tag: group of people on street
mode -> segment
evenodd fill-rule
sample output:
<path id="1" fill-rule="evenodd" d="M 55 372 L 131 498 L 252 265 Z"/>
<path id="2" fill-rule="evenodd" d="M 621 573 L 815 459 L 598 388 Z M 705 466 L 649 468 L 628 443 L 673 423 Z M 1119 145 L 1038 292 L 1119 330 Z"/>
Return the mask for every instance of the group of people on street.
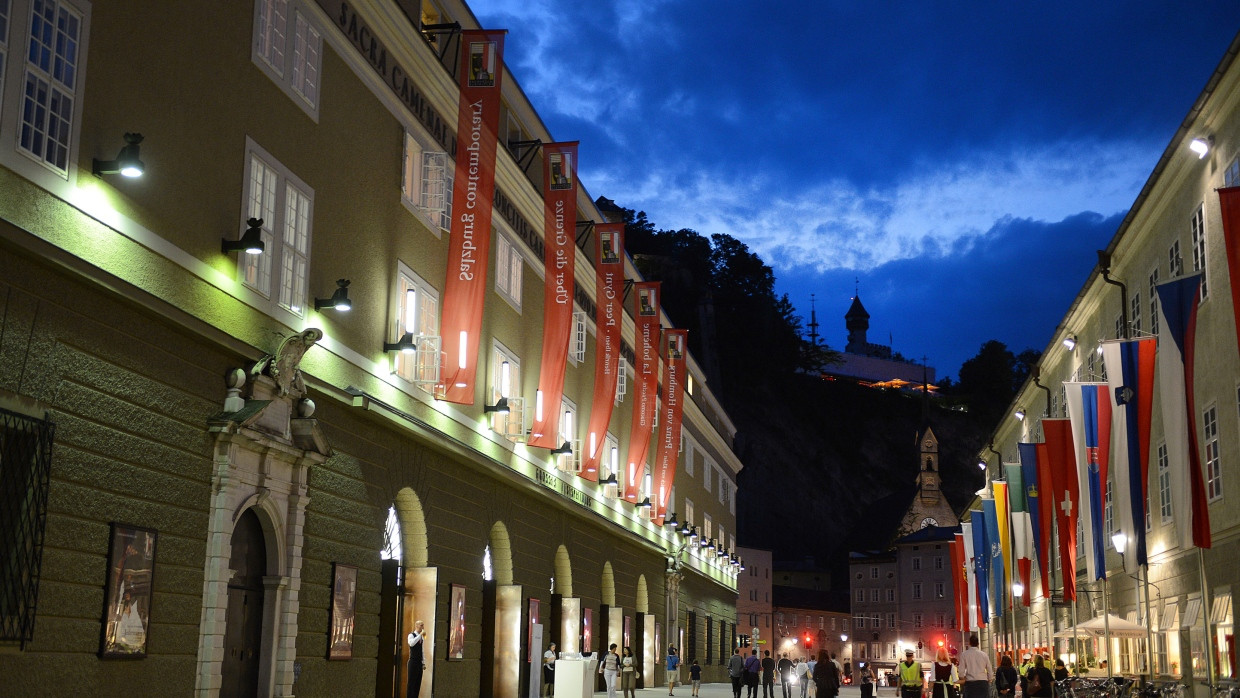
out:
<path id="1" fill-rule="evenodd" d="M 960 685 L 963 692 L 962 698 L 989 698 L 991 681 L 999 698 L 1015 698 L 1017 686 L 1024 698 L 1052 698 L 1055 681 L 1066 679 L 1069 673 L 1061 660 L 1056 660 L 1054 672 L 1046 666 L 1047 660 L 1042 655 L 1024 654 L 1024 664 L 1017 668 L 1010 656 L 1003 656 L 997 669 L 993 668 L 988 656 L 978 648 L 978 636 L 970 635 L 969 646 L 959 659 L 958 677 L 952 678 L 949 674 L 942 682 L 942 693 L 940 693 L 940 664 L 946 659 L 944 651 L 940 650 L 940 661 L 936 662 L 934 698 L 955 698 L 949 689 L 952 684 Z M 951 669 L 950 662 L 946 662 Z"/>
<path id="2" fill-rule="evenodd" d="M 775 691 L 775 675 L 779 675 L 783 698 L 807 698 L 811 688 L 818 698 L 837 698 L 841 683 L 842 669 L 834 655 L 821 650 L 816 659 L 812 656 L 807 660 L 802 657 L 789 658 L 785 652 L 777 662 L 766 649 L 763 657 L 759 658 L 757 649 L 738 647 L 729 661 L 729 677 L 732 683 L 734 698 L 742 698 L 742 689 L 745 689 L 746 698 L 758 698 L 758 686 L 762 685 L 762 698 L 777 698 Z"/>

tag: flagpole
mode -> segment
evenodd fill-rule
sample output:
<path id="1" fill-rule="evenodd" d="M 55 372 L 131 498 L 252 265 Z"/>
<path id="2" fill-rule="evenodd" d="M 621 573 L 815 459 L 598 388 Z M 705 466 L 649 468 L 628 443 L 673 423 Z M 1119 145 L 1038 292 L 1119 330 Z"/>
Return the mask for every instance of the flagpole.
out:
<path id="1" fill-rule="evenodd" d="M 1209 615 L 1212 609 L 1210 602 L 1203 548 L 1198 547 L 1198 569 L 1200 577 L 1202 593 L 1202 622 L 1204 630 L 1204 641 L 1203 652 L 1205 656 L 1207 673 L 1207 686 L 1212 687 L 1214 679 L 1213 652 L 1213 640 L 1210 635 Z M 1190 655 L 1191 653 L 1191 640 L 1190 642 Z"/>
<path id="2" fill-rule="evenodd" d="M 1104 643 L 1106 654 L 1108 677 L 1112 677 L 1114 669 L 1110 661 L 1111 640 L 1109 630 L 1109 602 L 1108 577 L 1104 576 L 1102 580 L 1104 607 Z"/>

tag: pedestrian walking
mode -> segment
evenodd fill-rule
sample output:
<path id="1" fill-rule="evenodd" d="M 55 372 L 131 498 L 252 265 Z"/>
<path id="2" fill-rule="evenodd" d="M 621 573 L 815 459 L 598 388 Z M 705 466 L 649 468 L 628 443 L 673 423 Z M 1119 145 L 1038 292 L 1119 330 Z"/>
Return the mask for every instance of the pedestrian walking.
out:
<path id="1" fill-rule="evenodd" d="M 729 677 L 732 684 L 734 698 L 741 698 L 741 690 L 743 678 L 744 666 L 744 659 L 741 655 L 741 650 L 738 646 L 729 660 L 728 669 Z"/>
<path id="2" fill-rule="evenodd" d="M 992 665 L 985 653 L 978 649 L 979 640 L 975 633 L 969 636 L 969 647 L 961 654 L 959 662 L 959 672 L 963 690 L 963 698 L 989 698 L 990 681 L 993 674 Z"/>
<path id="3" fill-rule="evenodd" d="M 905 652 L 905 659 L 897 667 L 898 673 L 897 677 L 901 698 L 921 698 L 924 680 L 920 663 L 914 660 L 914 651 L 908 648 Z"/>
<path id="4" fill-rule="evenodd" d="M 874 679 L 873 674 L 869 666 L 865 662 L 859 663 L 860 670 L 861 692 L 862 698 L 874 698 Z"/>
<path id="5" fill-rule="evenodd" d="M 816 686 L 816 692 L 817 698 L 836 698 L 840 692 L 841 674 L 837 664 L 829 659 L 825 651 L 821 651 L 813 671 L 813 680 Z"/>
<path id="6" fill-rule="evenodd" d="M 680 660 L 675 646 L 669 646 L 666 661 L 666 675 L 669 692 L 669 696 L 674 695 L 673 689 L 678 682 Z"/>
<path id="7" fill-rule="evenodd" d="M 624 698 L 635 698 L 636 679 L 638 674 L 636 666 L 636 662 L 630 647 L 627 646 L 623 648 L 623 654 L 621 658 L 621 669 L 620 674 L 622 694 Z"/>
<path id="8" fill-rule="evenodd" d="M 616 651 L 617 645 L 613 642 L 600 661 L 598 673 L 604 677 L 608 698 L 616 698 L 616 681 L 620 666 L 620 658 Z"/>
<path id="9" fill-rule="evenodd" d="M 757 650 L 753 648 L 749 657 L 746 658 L 744 669 L 744 682 L 747 689 L 747 694 L 748 698 L 757 698 L 757 693 L 761 668 L 761 662 L 757 655 Z"/>
<path id="10" fill-rule="evenodd" d="M 947 650 L 941 647 L 937 651 L 935 663 L 932 668 L 933 678 L 932 698 L 958 698 L 955 694 L 957 690 L 958 675 L 955 667 L 950 660 Z"/>
<path id="11" fill-rule="evenodd" d="M 771 650 L 765 650 L 762 662 L 762 674 L 763 698 L 775 698 L 774 685 L 774 676 L 776 671 L 777 663 L 775 659 L 771 657 Z"/>
<path id="12" fill-rule="evenodd" d="M 779 673 L 782 688 L 783 698 L 792 698 L 791 688 L 793 663 L 788 657 L 786 652 L 781 657 L 777 665 L 777 669 Z"/>

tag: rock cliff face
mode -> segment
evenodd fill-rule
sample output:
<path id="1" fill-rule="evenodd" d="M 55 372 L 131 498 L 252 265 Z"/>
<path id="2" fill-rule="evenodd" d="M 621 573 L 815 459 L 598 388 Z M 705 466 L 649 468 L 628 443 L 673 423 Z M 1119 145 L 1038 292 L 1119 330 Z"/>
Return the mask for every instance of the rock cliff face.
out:
<path id="1" fill-rule="evenodd" d="M 943 490 L 954 511 L 964 506 L 983 482 L 975 459 L 989 425 L 979 425 L 967 414 L 937 407 L 932 401 L 924 421 L 921 397 L 800 374 L 788 378 L 785 385 L 750 386 L 753 397 L 728 408 L 739 429 L 737 449 L 745 466 L 739 476 L 737 506 L 739 542 L 745 546 L 772 549 L 775 559 L 800 559 L 813 555 L 821 568 L 846 564 L 849 550 L 883 547 L 891 540 L 915 492 L 919 463 L 918 436 L 927 420 L 938 437 Z"/>

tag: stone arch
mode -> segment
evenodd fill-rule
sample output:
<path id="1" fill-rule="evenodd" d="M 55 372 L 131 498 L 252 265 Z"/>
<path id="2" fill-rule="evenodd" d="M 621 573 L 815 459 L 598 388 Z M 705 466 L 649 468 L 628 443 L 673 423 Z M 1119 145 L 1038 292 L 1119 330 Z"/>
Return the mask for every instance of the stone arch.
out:
<path id="1" fill-rule="evenodd" d="M 644 574 L 640 574 L 637 581 L 636 597 L 635 602 L 635 611 L 641 613 L 649 613 L 649 604 L 647 583 Z"/>
<path id="2" fill-rule="evenodd" d="M 602 597 L 602 603 L 610 607 L 616 606 L 614 573 L 610 561 L 605 561 L 603 566 L 601 583 Z"/>
<path id="3" fill-rule="evenodd" d="M 394 503 L 401 529 L 402 549 L 402 563 L 407 567 L 427 567 L 429 562 L 427 529 L 423 507 L 417 494 L 408 486 L 398 490 Z"/>
<path id="4" fill-rule="evenodd" d="M 501 586 L 513 585 L 513 563 L 511 543 L 506 526 L 502 521 L 497 521 L 490 530 L 489 541 L 491 552 L 492 570 L 495 582 Z"/>
<path id="5" fill-rule="evenodd" d="M 572 587 L 572 574 L 571 561 L 569 554 L 565 545 L 561 544 L 557 549 L 555 556 L 554 566 L 555 572 L 555 593 L 559 594 L 564 597 L 568 598 L 573 596 Z"/>
<path id="6" fill-rule="evenodd" d="M 272 575 L 284 576 L 288 574 L 288 565 L 285 556 L 285 539 L 281 513 L 269 497 L 262 496 L 262 493 L 255 493 L 242 502 L 235 512 L 232 521 L 232 528 L 236 526 L 246 511 L 253 510 L 260 524 L 266 547 L 267 574 Z M 230 539 L 232 531 L 228 532 Z"/>

